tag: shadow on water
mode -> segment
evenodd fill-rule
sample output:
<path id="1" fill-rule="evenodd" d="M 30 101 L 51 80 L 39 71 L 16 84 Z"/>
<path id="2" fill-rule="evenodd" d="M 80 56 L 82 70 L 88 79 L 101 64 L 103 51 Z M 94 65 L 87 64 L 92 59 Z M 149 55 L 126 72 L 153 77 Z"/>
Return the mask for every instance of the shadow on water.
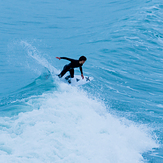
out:
<path id="1" fill-rule="evenodd" d="M 53 90 L 55 90 L 56 86 L 54 82 L 51 74 L 49 70 L 47 69 L 45 69 L 40 76 L 33 81 L 33 82 L 28 85 L 13 92 L 9 95 L 0 99 L 0 108 L 1 116 L 10 116 L 18 114 L 19 112 L 23 112 L 28 111 L 33 109 L 25 103 L 25 101 L 29 99 L 31 97 L 36 97 L 39 95 L 41 95 L 46 92 Z"/>

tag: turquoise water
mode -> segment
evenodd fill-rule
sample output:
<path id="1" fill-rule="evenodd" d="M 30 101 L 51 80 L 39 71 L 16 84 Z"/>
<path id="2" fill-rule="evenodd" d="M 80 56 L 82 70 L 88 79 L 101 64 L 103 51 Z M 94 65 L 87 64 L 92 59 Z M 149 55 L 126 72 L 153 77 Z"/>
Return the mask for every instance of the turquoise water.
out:
<path id="1" fill-rule="evenodd" d="M 159 163 L 163 162 L 163 110 L 163 90 L 162 86 L 163 82 L 163 5 L 162 1 L 158 0 L 128 1 L 130 0 L 116 1 L 110 0 L 80 1 L 66 0 L 62 1 L 42 0 L 40 1 L 36 0 L 27 2 L 18 0 L 13 1 L 8 0 L 0 2 L 1 19 L 0 24 L 0 116 L 0 162 L 5 163 L 11 163 L 15 162 L 20 163 L 97 163 L 140 163 L 144 162 L 155 163 Z M 91 76 L 95 79 L 86 85 L 75 87 L 61 82 L 56 76 L 62 68 L 68 62 L 64 60 L 57 60 L 55 56 L 63 56 L 78 59 L 81 55 L 85 55 L 88 59 L 83 67 L 84 75 Z M 80 74 L 79 70 L 75 68 L 75 74 Z"/>

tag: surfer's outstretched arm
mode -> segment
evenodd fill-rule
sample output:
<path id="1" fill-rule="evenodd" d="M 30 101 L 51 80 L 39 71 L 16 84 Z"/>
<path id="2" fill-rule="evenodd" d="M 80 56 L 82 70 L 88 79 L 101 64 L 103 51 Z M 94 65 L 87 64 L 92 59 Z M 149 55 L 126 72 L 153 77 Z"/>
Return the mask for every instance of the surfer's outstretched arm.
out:
<path id="1" fill-rule="evenodd" d="M 60 60 L 60 59 L 64 59 L 69 61 L 73 61 L 75 60 L 70 58 L 64 57 L 55 57 Z"/>

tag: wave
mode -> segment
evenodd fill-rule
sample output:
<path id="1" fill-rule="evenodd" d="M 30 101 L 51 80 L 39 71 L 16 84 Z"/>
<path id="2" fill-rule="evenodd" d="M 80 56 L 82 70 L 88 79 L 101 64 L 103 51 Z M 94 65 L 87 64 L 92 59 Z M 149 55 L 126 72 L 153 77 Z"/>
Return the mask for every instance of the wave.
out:
<path id="1" fill-rule="evenodd" d="M 55 74 L 59 71 L 54 67 L 44 58 L 40 56 L 36 48 L 26 42 L 22 41 L 21 44 L 26 50 L 28 56 L 32 58 L 43 67 L 45 67 L 41 75 L 30 84 L 14 92 L 8 98 L 1 100 L 1 108 L 5 108 L 0 118 L 0 131 L 1 135 L 0 146 L 0 161 L 9 163 L 16 162 L 30 162 L 32 163 L 37 162 L 41 163 L 46 162 L 66 163 L 70 162 L 87 163 L 112 162 L 121 163 L 139 163 L 144 162 L 143 153 L 147 152 L 159 147 L 155 137 L 152 136 L 152 130 L 148 126 L 135 124 L 135 123 L 124 118 L 116 117 L 109 113 L 109 107 L 104 104 L 101 100 L 97 99 L 94 95 L 90 95 L 80 87 L 74 87 L 65 83 L 57 81 Z"/>
<path id="2" fill-rule="evenodd" d="M 108 109 L 102 102 L 94 97 L 89 97 L 85 91 L 78 87 L 73 87 L 64 83 L 60 83 L 55 91 L 45 92 L 41 95 L 29 98 L 23 101 L 23 105 L 18 106 L 22 108 L 24 107 L 26 111 L 28 106 L 31 110 L 27 112 L 21 112 L 17 115 L 10 117 L 0 117 L 1 138 L 0 145 L 0 158 L 2 162 L 32 162 L 58 162 L 62 163 L 67 162 L 76 162 L 80 163 L 87 162 L 104 162 L 131 163 L 143 162 L 143 158 L 142 153 L 143 153 L 158 147 L 156 142 L 150 134 L 149 128 L 141 125 L 137 125 L 132 122 L 125 119 L 119 118 L 112 115 L 107 111 Z"/>

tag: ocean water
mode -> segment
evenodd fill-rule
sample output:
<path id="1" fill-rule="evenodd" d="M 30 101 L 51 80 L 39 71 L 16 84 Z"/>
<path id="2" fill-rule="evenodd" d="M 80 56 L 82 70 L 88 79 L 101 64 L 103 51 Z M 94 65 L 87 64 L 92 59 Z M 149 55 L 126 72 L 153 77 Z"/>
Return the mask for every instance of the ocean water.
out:
<path id="1" fill-rule="evenodd" d="M 16 0 L 15 1 L 8 0 L 0 2 L 0 119 L 0 163 L 120 163 L 159 163 L 163 162 L 163 62 L 163 2 L 160 0 L 88 0 L 75 1 L 73 0 L 65 0 L 61 1 L 57 0 L 30 0 L 26 1 Z M 55 56 L 63 56 L 78 59 L 81 55 L 85 55 L 88 59 L 83 66 L 84 75 L 95 77 L 94 80 L 84 85 L 75 87 L 62 82 L 55 76 L 62 70 L 63 66 L 69 62 L 65 60 L 57 60 Z M 79 70 L 75 68 L 75 74 L 80 74 Z"/>

